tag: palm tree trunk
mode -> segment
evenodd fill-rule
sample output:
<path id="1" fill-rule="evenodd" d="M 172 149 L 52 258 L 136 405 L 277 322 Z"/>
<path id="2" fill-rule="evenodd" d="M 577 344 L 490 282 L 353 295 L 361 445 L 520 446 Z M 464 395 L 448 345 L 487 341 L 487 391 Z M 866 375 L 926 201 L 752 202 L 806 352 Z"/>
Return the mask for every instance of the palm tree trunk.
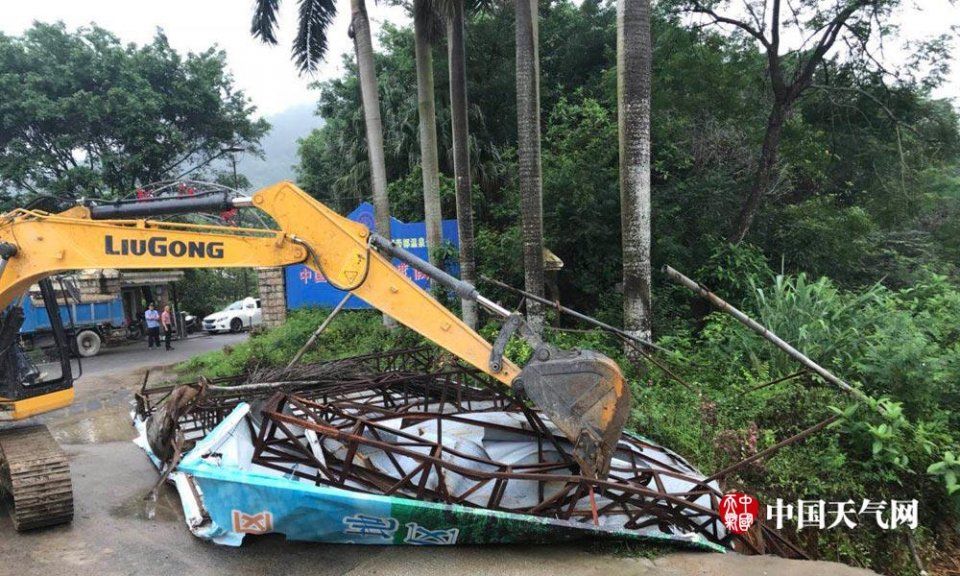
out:
<path id="1" fill-rule="evenodd" d="M 521 230 L 524 262 L 525 290 L 539 296 L 544 296 L 543 221 L 540 143 L 539 72 L 538 43 L 538 0 L 516 0 L 516 63 L 519 175 L 521 218 Z M 527 320 L 534 331 L 541 334 L 544 320 L 542 305 L 526 300 Z"/>
<path id="2" fill-rule="evenodd" d="M 438 255 L 442 240 L 441 222 L 442 218 L 439 188 L 439 175 L 433 68 L 431 45 L 427 30 L 428 24 L 424 22 L 425 7 L 419 6 L 426 0 L 414 0 L 415 49 L 422 175 L 428 255 L 430 262 L 440 266 Z"/>
<path id="3" fill-rule="evenodd" d="M 476 283 L 474 252 L 474 238 L 471 170 L 469 152 L 469 135 L 464 26 L 464 7 L 463 0 L 455 0 L 447 24 L 447 31 L 453 152 L 459 243 L 460 271 L 461 279 L 472 284 Z M 472 328 L 477 326 L 477 306 L 473 300 L 462 299 L 461 303 L 463 321 Z"/>
<path id="4" fill-rule="evenodd" d="M 370 170 L 376 232 L 387 238 L 391 238 L 389 203 L 387 189 L 383 143 L 383 133 L 379 103 L 379 93 L 375 65 L 370 24 L 364 0 L 351 0 L 352 18 L 351 22 L 359 73 Z M 394 320 L 384 314 L 384 324 L 391 327 L 397 325 Z"/>
<path id="5" fill-rule="evenodd" d="M 621 193 L 621 216 L 623 260 L 624 320 L 625 330 L 638 337 L 649 339 L 651 330 L 650 193 L 650 115 L 651 69 L 650 0 L 619 0 L 617 15 L 618 126 L 619 138 L 619 174 Z"/>

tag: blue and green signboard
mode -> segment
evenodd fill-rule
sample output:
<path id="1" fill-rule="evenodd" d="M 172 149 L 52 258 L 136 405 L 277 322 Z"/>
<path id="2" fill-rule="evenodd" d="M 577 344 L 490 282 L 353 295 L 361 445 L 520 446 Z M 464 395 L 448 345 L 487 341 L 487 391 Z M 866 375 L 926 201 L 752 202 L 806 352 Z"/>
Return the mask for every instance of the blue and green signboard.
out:
<path id="1" fill-rule="evenodd" d="M 287 309 L 295 309 L 305 307 L 334 307 L 341 301 L 345 293 L 331 286 L 322 275 L 313 271 L 303 264 L 287 266 L 285 272 Z M 425 260 L 428 258 L 426 243 L 426 228 L 424 222 L 406 223 L 391 217 L 391 237 L 397 245 Z M 373 205 L 364 202 L 349 214 L 348 218 L 366 225 L 370 230 L 375 230 Z M 454 248 L 459 248 L 459 238 L 456 218 L 442 221 L 442 240 Z M 394 261 L 394 265 L 425 290 L 429 288 L 429 280 L 426 275 L 398 261 Z M 370 307 L 367 303 L 354 296 L 346 303 L 345 309 L 366 309 Z M 458 265 L 447 266 L 448 273 L 459 274 Z"/>

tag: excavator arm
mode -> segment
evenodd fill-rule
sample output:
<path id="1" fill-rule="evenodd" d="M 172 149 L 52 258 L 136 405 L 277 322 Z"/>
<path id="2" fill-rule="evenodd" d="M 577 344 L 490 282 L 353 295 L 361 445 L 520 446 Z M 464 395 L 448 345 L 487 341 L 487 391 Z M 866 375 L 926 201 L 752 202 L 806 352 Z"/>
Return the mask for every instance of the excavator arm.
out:
<path id="1" fill-rule="evenodd" d="M 456 280 L 377 236 L 361 224 L 342 217 L 290 183 L 281 183 L 262 189 L 249 198 L 170 198 L 78 207 L 56 214 L 20 210 L 0 216 L 0 307 L 6 307 L 35 282 L 57 272 L 86 268 L 149 269 L 307 265 L 336 287 L 348 291 L 506 385 L 518 388 L 573 442 L 573 456 L 587 475 L 604 475 L 629 412 L 629 394 L 620 371 L 612 360 L 592 351 L 561 351 L 541 342 L 529 364 L 522 370 L 473 330 L 391 264 L 389 257 L 400 257 L 456 291 L 460 296 L 474 299 L 498 315 L 510 316 L 509 312 L 479 295 L 473 286 Z M 268 230 L 184 224 L 145 219 L 170 214 L 224 210 L 234 207 L 253 207 L 267 214 L 277 225 L 278 230 Z"/>

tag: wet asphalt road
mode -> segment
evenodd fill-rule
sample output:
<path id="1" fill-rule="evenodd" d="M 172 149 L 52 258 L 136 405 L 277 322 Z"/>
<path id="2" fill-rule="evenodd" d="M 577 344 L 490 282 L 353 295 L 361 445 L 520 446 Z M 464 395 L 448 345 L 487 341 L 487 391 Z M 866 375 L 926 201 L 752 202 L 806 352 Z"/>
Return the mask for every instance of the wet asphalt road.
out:
<path id="1" fill-rule="evenodd" d="M 109 408 L 127 410 L 133 397 L 133 391 L 139 388 L 147 371 L 155 376 L 150 381 L 173 377 L 163 370 L 195 356 L 241 343 L 249 337 L 248 333 L 209 335 L 204 333 L 191 335 L 188 339 L 174 342 L 172 351 L 148 349 L 146 341 L 105 348 L 95 357 L 82 359 L 82 371 L 78 371 L 77 360 L 73 360 L 74 375 L 80 374 L 75 383 L 75 399 L 72 406 L 43 415 L 33 420 L 50 425 L 66 418 L 82 417 Z"/>
<path id="2" fill-rule="evenodd" d="M 142 347 L 122 347 L 85 362 L 85 375 L 77 382 L 77 400 L 71 408 L 47 415 L 44 419 L 71 458 L 76 512 L 73 524 L 17 535 L 8 516 L 0 513 L 0 576 L 50 576 L 83 574 L 204 576 L 209 575 L 372 575 L 413 574 L 448 576 L 483 574 L 498 575 L 577 575 L 608 576 L 623 574 L 650 576 L 735 576 L 786 575 L 862 576 L 873 573 L 834 564 L 787 561 L 776 558 L 700 553 L 673 553 L 653 560 L 594 552 L 588 544 L 436 548 L 356 546 L 290 542 L 279 536 L 248 537 L 240 549 L 217 546 L 195 539 L 184 524 L 177 493 L 169 486 L 162 487 L 154 516 L 149 519 L 143 499 L 155 483 L 158 475 L 144 454 L 130 441 L 135 435 L 129 419 L 131 392 L 140 386 L 147 368 L 151 368 L 150 384 L 156 384 L 173 375 L 159 366 L 184 360 L 193 355 L 241 341 L 246 335 L 198 337 L 179 344 L 175 352 L 149 351 Z"/>
<path id="3" fill-rule="evenodd" d="M 146 340 L 115 347 L 105 347 L 96 357 L 82 359 L 83 374 L 80 380 L 81 385 L 86 383 L 86 379 L 91 377 L 128 372 L 137 368 L 174 364 L 203 353 L 239 343 L 247 339 L 249 335 L 245 333 L 208 335 L 204 333 L 190 335 L 188 339 L 171 343 L 175 350 L 169 351 L 162 349 L 148 349 Z"/>

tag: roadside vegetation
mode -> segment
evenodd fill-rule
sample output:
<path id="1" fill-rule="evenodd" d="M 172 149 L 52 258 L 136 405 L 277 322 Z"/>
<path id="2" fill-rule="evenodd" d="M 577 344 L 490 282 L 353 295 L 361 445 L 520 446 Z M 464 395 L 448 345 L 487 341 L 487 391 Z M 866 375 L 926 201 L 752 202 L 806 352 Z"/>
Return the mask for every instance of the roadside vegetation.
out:
<path id="1" fill-rule="evenodd" d="M 258 366 L 282 367 L 286 365 L 329 313 L 328 309 L 306 308 L 288 313 L 287 320 L 282 326 L 263 332 L 254 334 L 246 341 L 224 349 L 197 356 L 178 366 L 179 380 L 189 380 L 201 375 L 210 378 L 236 376 Z M 369 353 L 385 351 L 399 347 L 423 345 L 428 342 L 409 330 L 392 330 L 383 326 L 378 313 L 371 311 L 351 311 L 339 314 L 330 324 L 315 344 L 303 357 L 301 362 L 305 363 L 332 360 Z"/>

